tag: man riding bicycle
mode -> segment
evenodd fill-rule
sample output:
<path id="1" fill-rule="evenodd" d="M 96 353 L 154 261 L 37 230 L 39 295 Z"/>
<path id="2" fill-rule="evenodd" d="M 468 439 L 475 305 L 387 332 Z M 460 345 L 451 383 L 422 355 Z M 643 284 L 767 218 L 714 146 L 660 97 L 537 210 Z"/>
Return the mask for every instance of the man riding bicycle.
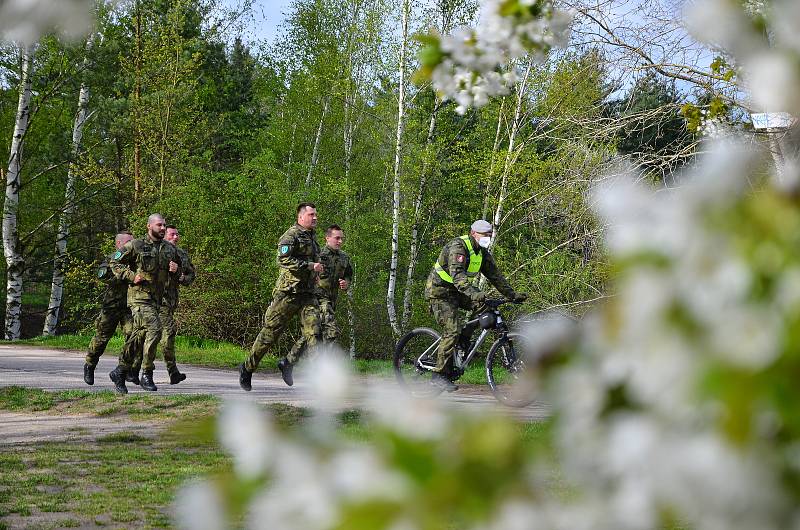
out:
<path id="1" fill-rule="evenodd" d="M 451 393 L 459 388 L 452 382 L 460 375 L 454 370 L 453 355 L 457 344 L 465 351 L 469 348 L 470 339 L 477 324 L 464 326 L 458 309 L 471 311 L 470 320 L 485 310 L 486 294 L 472 284 L 478 273 L 483 274 L 496 289 L 510 300 L 521 302 L 527 299 L 527 294 L 516 292 L 498 269 L 488 247 L 491 241 L 492 225 L 484 220 L 477 220 L 472 224 L 469 234 L 449 241 L 443 248 L 428 277 L 425 293 L 431 312 L 442 330 L 442 338 L 437 351 L 437 363 L 432 383 Z"/>

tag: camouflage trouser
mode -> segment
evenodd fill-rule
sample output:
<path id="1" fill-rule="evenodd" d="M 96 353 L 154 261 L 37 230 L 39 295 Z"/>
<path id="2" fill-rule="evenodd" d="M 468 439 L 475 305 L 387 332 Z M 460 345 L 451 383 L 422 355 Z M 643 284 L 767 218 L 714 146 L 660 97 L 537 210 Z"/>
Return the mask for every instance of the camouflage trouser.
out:
<path id="1" fill-rule="evenodd" d="M 458 343 L 468 344 L 470 339 L 476 328 L 477 324 L 464 326 L 459 309 L 470 311 L 470 320 L 475 318 L 480 311 L 483 305 L 474 303 L 467 296 L 459 294 L 450 298 L 429 298 L 430 309 L 442 332 L 442 338 L 437 351 L 437 363 L 435 371 L 448 375 L 452 368 L 452 359 L 454 351 Z"/>
<path id="2" fill-rule="evenodd" d="M 159 316 L 159 306 L 148 304 L 136 304 L 131 307 L 133 319 L 133 331 L 126 341 L 120 359 L 120 364 L 129 370 L 137 365 L 137 355 L 143 355 L 141 366 L 144 371 L 153 371 L 158 344 L 161 338 L 162 332 L 161 322 Z"/>
<path id="3" fill-rule="evenodd" d="M 159 313 L 159 318 L 162 330 L 160 345 L 162 349 L 164 359 L 168 373 L 172 374 L 178 371 L 175 353 L 175 340 L 177 329 L 174 319 L 174 309 L 165 304 L 162 304 Z M 136 353 L 135 359 L 131 367 L 132 371 L 139 372 L 143 362 L 143 350 L 140 348 Z"/>
<path id="4" fill-rule="evenodd" d="M 337 341 L 340 335 L 340 331 L 335 320 L 335 309 L 333 303 L 326 298 L 318 297 L 319 307 L 319 312 L 321 332 L 321 337 L 324 343 L 333 343 Z M 296 359 L 301 357 L 307 344 L 307 340 L 305 335 L 301 335 L 292 347 L 291 351 L 286 358 L 291 359 Z"/>
<path id="5" fill-rule="evenodd" d="M 295 293 L 277 292 L 265 314 L 264 323 L 252 346 L 250 355 L 245 362 L 245 368 L 249 371 L 255 371 L 262 358 L 277 340 L 285 329 L 291 317 L 299 313 L 302 334 L 305 339 L 308 349 L 312 349 L 316 346 L 320 336 L 320 329 L 319 306 L 316 296 L 311 293 Z M 299 359 L 290 352 L 286 359 L 293 364 Z"/>
<path id="6" fill-rule="evenodd" d="M 90 343 L 85 362 L 92 366 L 96 366 L 100 357 L 104 352 L 118 325 L 120 325 L 122 332 L 126 339 L 126 341 L 132 330 L 132 317 L 130 309 L 126 306 L 117 306 L 115 307 L 102 307 L 100 312 L 95 321 L 95 326 L 96 332 Z"/>

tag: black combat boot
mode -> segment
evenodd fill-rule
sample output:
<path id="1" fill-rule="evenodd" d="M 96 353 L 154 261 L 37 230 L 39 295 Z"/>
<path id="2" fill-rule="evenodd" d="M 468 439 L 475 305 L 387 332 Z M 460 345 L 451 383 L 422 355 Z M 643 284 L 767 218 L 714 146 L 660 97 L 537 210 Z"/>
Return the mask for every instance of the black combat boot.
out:
<path id="1" fill-rule="evenodd" d="M 84 371 L 84 377 L 83 375 L 84 380 L 87 385 L 94 385 L 94 375 L 95 367 L 85 362 L 83 373 Z"/>
<path id="2" fill-rule="evenodd" d="M 174 372 L 170 372 L 169 377 L 170 375 L 170 384 L 173 385 L 177 384 L 186 379 L 186 374 L 180 372 L 176 369 Z"/>
<path id="3" fill-rule="evenodd" d="M 243 362 L 239 367 L 239 380 L 240 386 L 243 390 L 247 391 L 251 391 L 252 388 L 251 383 L 252 372 L 248 371 L 245 366 Z"/>
<path id="4" fill-rule="evenodd" d="M 153 370 L 146 370 L 142 372 L 141 381 L 141 385 L 142 389 L 149 391 L 157 391 L 157 388 L 153 380 Z"/>
<path id="5" fill-rule="evenodd" d="M 114 383 L 116 391 L 121 394 L 127 394 L 128 392 L 127 388 L 125 384 L 126 374 L 126 369 L 122 365 L 118 365 L 113 371 L 109 373 L 110 378 Z"/>
<path id="6" fill-rule="evenodd" d="M 132 383 L 136 385 L 140 385 L 139 370 L 137 369 L 131 369 L 131 370 L 126 376 L 126 381 Z"/>
<path id="7" fill-rule="evenodd" d="M 292 373 L 293 367 L 291 363 L 286 359 L 281 359 L 277 365 L 282 375 L 284 382 L 289 386 L 293 386 L 293 380 Z"/>

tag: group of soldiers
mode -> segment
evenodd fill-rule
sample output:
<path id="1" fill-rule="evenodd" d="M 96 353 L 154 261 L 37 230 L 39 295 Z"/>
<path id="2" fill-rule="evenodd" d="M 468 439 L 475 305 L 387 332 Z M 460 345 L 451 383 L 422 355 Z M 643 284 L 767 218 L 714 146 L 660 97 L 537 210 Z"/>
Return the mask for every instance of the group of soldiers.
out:
<path id="1" fill-rule="evenodd" d="M 126 381 L 141 385 L 144 390 L 156 391 L 152 373 L 159 340 L 172 385 L 187 378 L 176 365 L 174 343 L 176 331 L 174 316 L 178 303 L 178 287 L 193 283 L 195 271 L 187 253 L 177 245 L 180 236 L 175 226 L 167 225 L 160 213 L 148 217 L 146 238 L 136 239 L 126 232 L 116 235 L 116 252 L 99 268 L 98 277 L 107 282 L 101 311 L 96 322 L 97 332 L 91 343 L 84 368 L 84 380 L 93 385 L 95 367 L 117 325 L 121 326 L 126 339 L 118 365 L 109 375 L 119 393 L 127 393 Z M 287 355 L 277 363 L 283 380 L 288 386 L 293 386 L 293 368 L 305 353 L 314 349 L 321 343 L 334 343 L 340 334 L 334 317 L 339 292 L 349 290 L 353 279 L 353 267 L 349 256 L 341 250 L 345 235 L 341 227 L 332 224 L 325 230 L 325 245 L 321 248 L 316 238 L 317 212 L 314 203 L 304 202 L 297 205 L 297 221 L 279 239 L 277 246 L 279 273 L 263 323 L 246 360 L 239 365 L 239 384 L 244 391 L 252 391 L 252 376 L 264 356 L 272 349 L 294 315 L 298 315 L 301 335 Z M 486 293 L 474 286 L 474 279 L 481 273 L 506 299 L 523 302 L 528 296 L 515 291 L 497 267 L 489 249 L 493 228 L 486 220 L 477 220 L 471 226 L 468 234 L 451 240 L 444 246 L 427 279 L 425 293 L 431 312 L 442 330 L 442 338 L 437 351 L 437 364 L 432 382 L 448 392 L 458 389 L 453 382 L 459 375 L 454 368 L 453 355 L 457 348 L 467 349 L 475 326 L 465 326 L 460 310 L 471 312 L 470 319 L 485 309 Z"/>
<path id="2" fill-rule="evenodd" d="M 178 290 L 181 285 L 190 285 L 195 279 L 195 270 L 187 252 L 178 246 L 180 234 L 176 226 L 167 225 L 163 216 L 157 213 L 149 216 L 147 224 L 147 236 L 137 240 L 128 232 L 118 233 L 115 238 L 116 251 L 100 264 L 97 276 L 106 283 L 100 312 L 96 320 L 96 333 L 90 344 L 84 366 L 84 382 L 94 385 L 94 372 L 98 361 L 118 326 L 122 329 L 125 340 L 117 368 L 109 374 L 118 392 L 127 393 L 126 381 L 136 384 L 149 391 L 157 391 L 153 378 L 154 363 L 158 345 L 162 344 L 164 358 L 171 384 L 177 384 L 186 379 L 186 375 L 178 370 L 175 354 L 175 339 L 177 330 L 174 318 L 179 299 Z"/>

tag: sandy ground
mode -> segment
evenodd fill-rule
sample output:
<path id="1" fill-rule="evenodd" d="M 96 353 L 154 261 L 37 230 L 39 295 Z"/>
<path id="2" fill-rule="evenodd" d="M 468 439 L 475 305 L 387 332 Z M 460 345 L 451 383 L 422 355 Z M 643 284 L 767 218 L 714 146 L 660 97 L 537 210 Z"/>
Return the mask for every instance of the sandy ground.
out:
<path id="1" fill-rule="evenodd" d="M 114 389 L 107 374 L 116 366 L 116 356 L 103 356 L 97 368 L 94 387 L 86 385 L 82 378 L 84 360 L 81 352 L 37 348 L 30 346 L 0 345 L 0 387 L 19 386 L 55 391 L 74 389 L 97 391 Z M 313 397 L 304 381 L 302 368 L 296 371 L 295 386 L 287 387 L 277 373 L 256 373 L 253 377 L 253 391 L 247 394 L 238 387 L 238 374 L 233 370 L 214 369 L 182 365 L 181 370 L 188 374 L 187 380 L 177 385 L 170 385 L 163 366 L 158 363 L 155 378 L 159 394 L 209 394 L 224 398 L 249 399 L 262 404 L 281 403 L 297 406 L 314 406 Z M 59 416 L 46 413 L 21 413 L 0 411 L 0 445 L 91 438 L 122 431 L 133 431 L 145 436 L 149 428 L 145 423 L 111 417 L 99 417 L 88 415 Z M 454 393 L 438 398 L 472 410 L 479 409 L 528 421 L 546 418 L 550 408 L 545 404 L 538 401 L 523 409 L 511 409 L 498 405 L 487 387 L 467 386 Z M 395 385 L 391 379 L 362 377 L 354 398 L 345 405 L 349 408 L 360 408 L 370 385 Z M 130 393 L 145 392 L 141 388 L 128 383 Z"/>

